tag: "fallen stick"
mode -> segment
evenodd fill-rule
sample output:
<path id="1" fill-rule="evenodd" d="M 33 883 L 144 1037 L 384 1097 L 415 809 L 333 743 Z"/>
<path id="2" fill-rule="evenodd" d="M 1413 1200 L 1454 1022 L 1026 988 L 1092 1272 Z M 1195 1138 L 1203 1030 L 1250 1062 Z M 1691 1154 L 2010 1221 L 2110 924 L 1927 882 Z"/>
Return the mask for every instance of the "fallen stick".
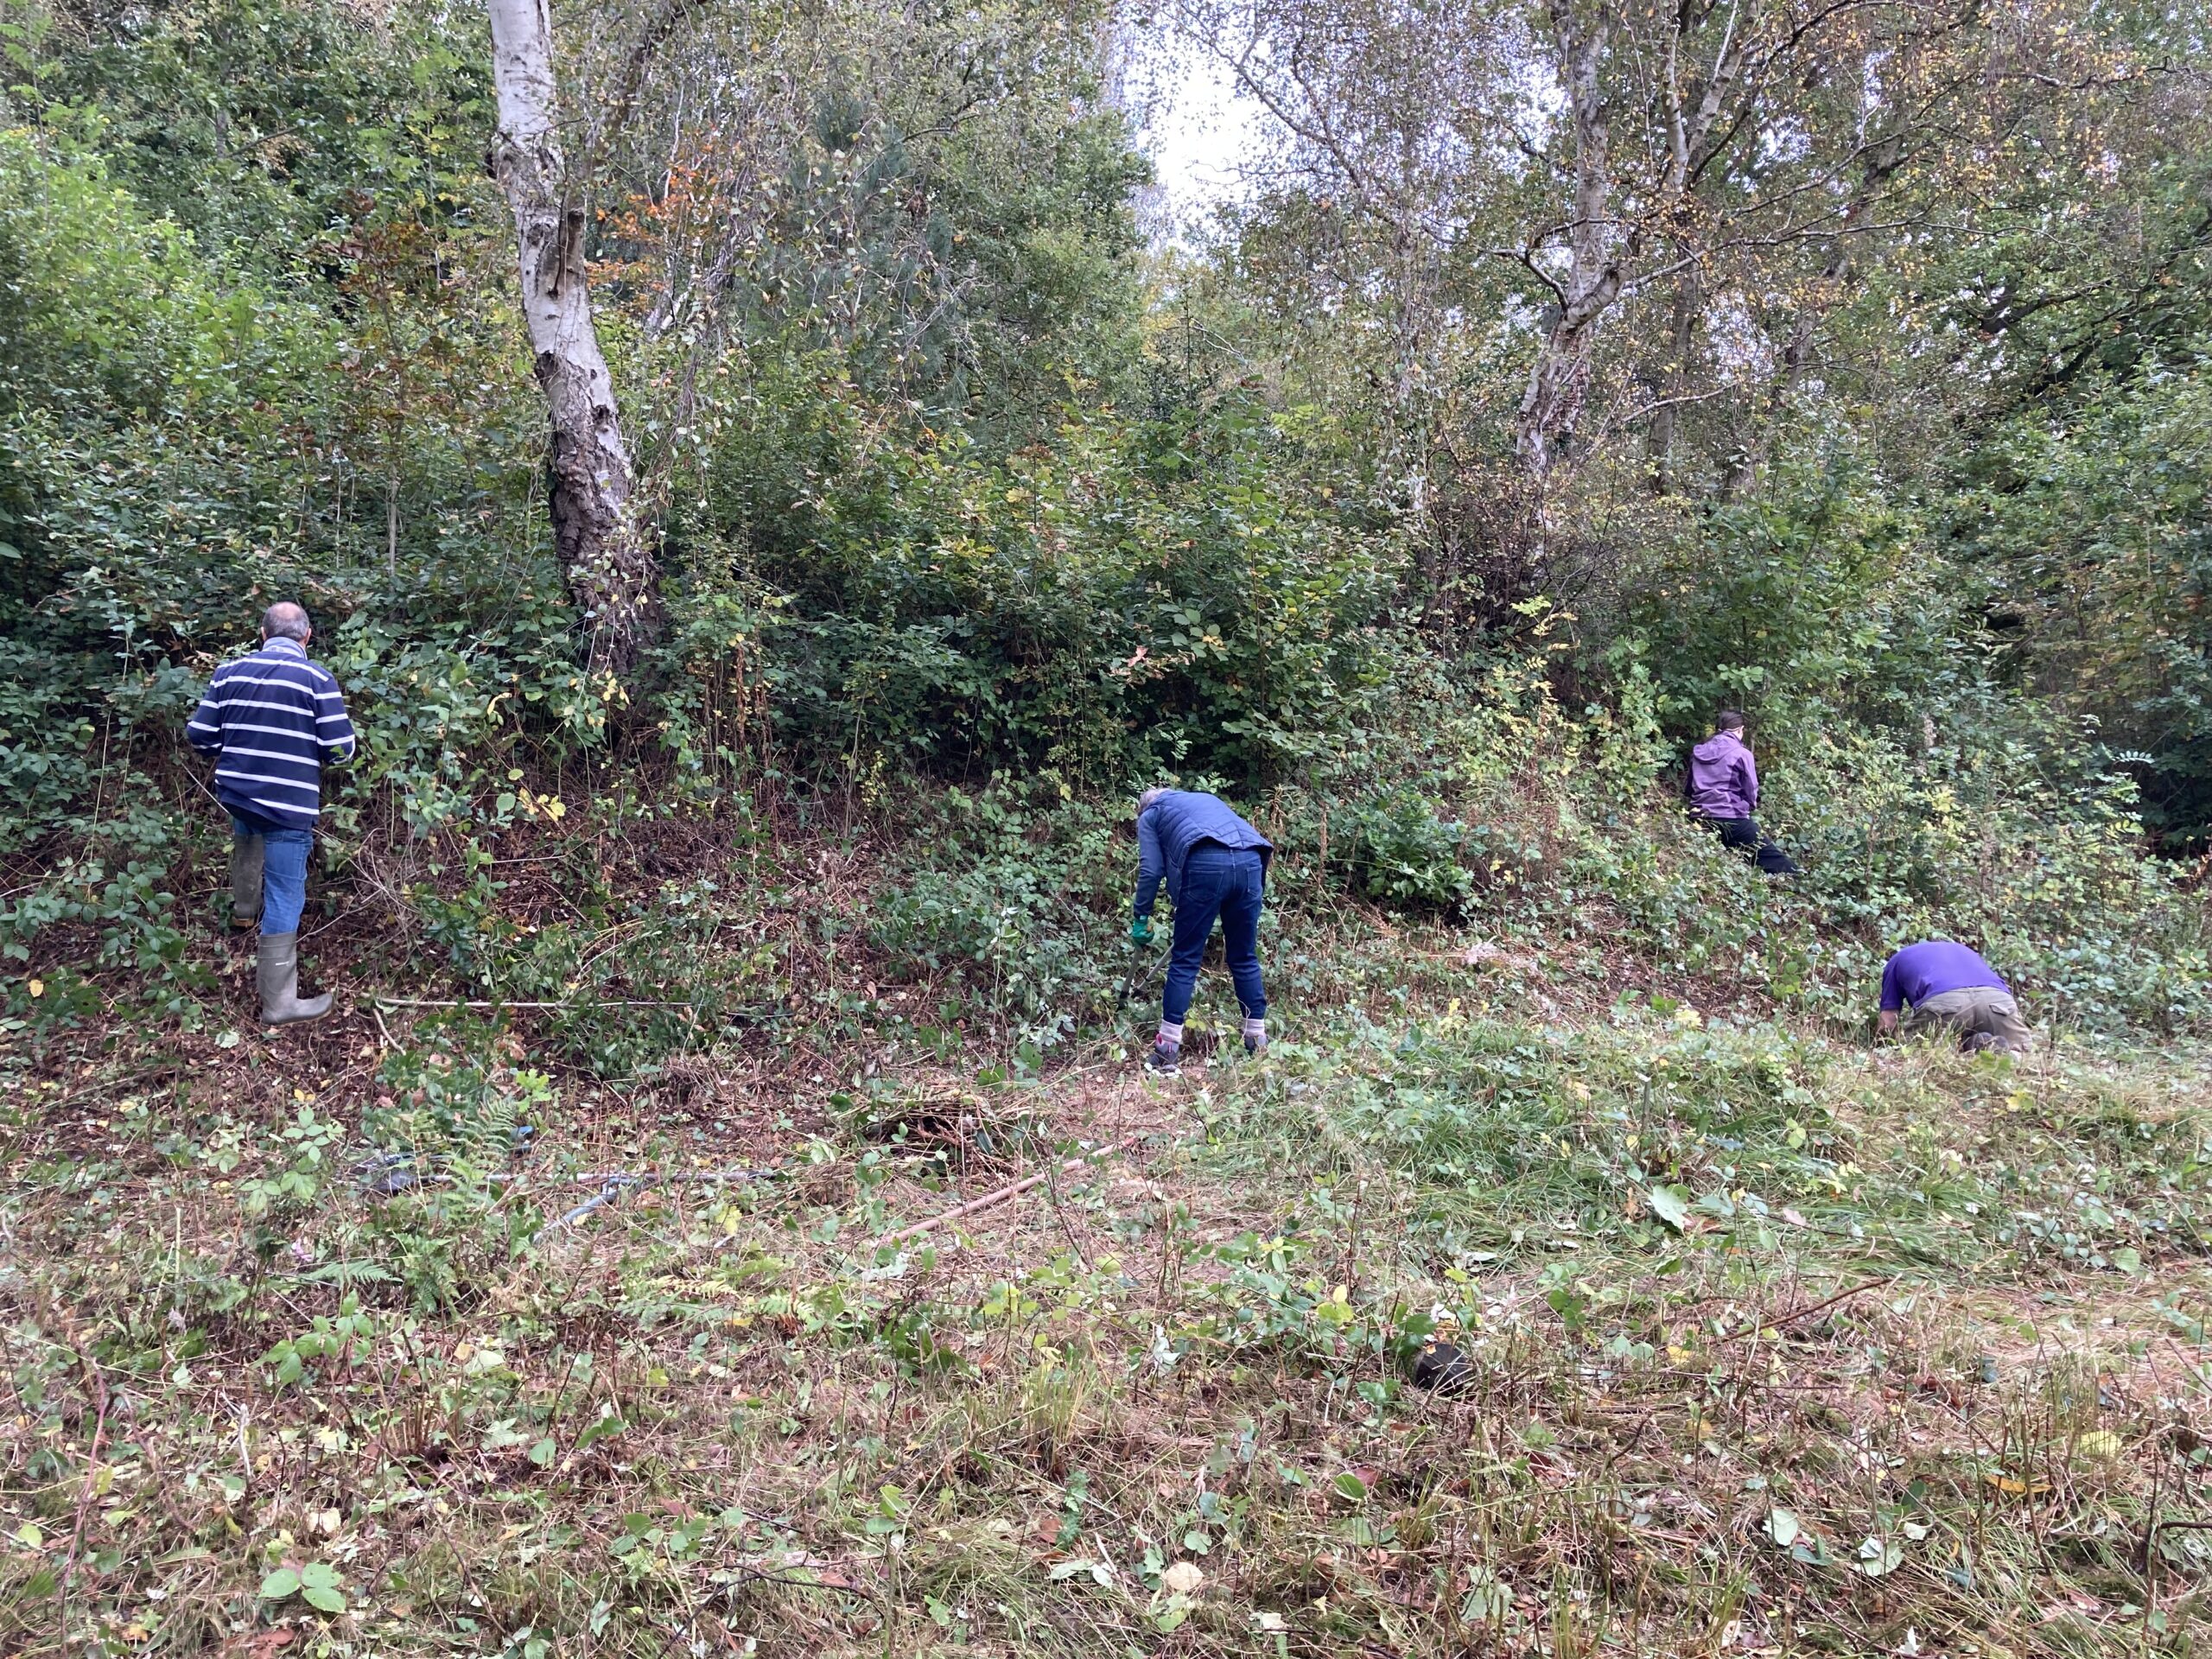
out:
<path id="1" fill-rule="evenodd" d="M 938 1216 L 875 1239 L 877 1245 L 894 1244 L 997 1205 L 1044 1182 L 1055 1173 L 1077 1171 L 1096 1158 L 1120 1154 L 1145 1138 L 1146 1131 L 1139 1131 L 1094 1153 L 1068 1159 L 1055 1168 L 1052 1166 L 957 1206 Z"/>
<path id="2" fill-rule="evenodd" d="M 110 1396 L 101 1370 L 92 1355 L 89 1345 L 82 1343 L 57 1308 L 56 1320 L 78 1362 L 87 1392 L 92 1395 L 96 1404 L 96 1418 L 88 1459 L 77 1499 L 72 1536 L 65 1565 L 61 1594 L 65 1628 L 68 1602 L 79 1568 L 90 1510 L 95 1494 L 102 1455 L 105 1451 Z"/>
<path id="3" fill-rule="evenodd" d="M 779 1172 L 773 1168 L 746 1167 L 716 1170 L 690 1170 L 653 1172 L 613 1171 L 595 1173 L 580 1173 L 567 1178 L 572 1184 L 602 1185 L 612 1182 L 650 1179 L 658 1182 L 694 1181 L 698 1182 L 717 1182 L 763 1179 Z"/>
<path id="4" fill-rule="evenodd" d="M 1895 1281 L 1893 1276 L 1872 1279 L 1810 1305 L 1770 1320 L 1759 1321 L 1748 1330 L 1732 1333 L 1720 1340 L 1733 1341 L 1780 1329 L 1864 1293 L 1885 1287 Z"/>
<path id="5" fill-rule="evenodd" d="M 461 1008 L 474 1010 L 495 1010 L 506 1008 L 559 1010 L 587 1006 L 675 1008 L 692 1008 L 695 1005 L 690 1001 L 610 999 L 593 999 L 588 1002 L 534 1001 L 507 1001 L 487 1000 L 462 1001 L 392 997 L 377 994 L 370 1000 L 385 1007 L 401 1007 Z"/>

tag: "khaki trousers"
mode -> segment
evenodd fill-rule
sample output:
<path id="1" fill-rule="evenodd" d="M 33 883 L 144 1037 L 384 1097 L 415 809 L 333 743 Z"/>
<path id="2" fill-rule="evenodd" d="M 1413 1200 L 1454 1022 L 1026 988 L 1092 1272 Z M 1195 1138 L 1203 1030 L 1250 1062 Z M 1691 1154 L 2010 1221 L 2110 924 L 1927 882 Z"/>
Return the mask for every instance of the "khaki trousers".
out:
<path id="1" fill-rule="evenodd" d="M 1961 1048 L 1970 1052 L 1997 1046 L 2024 1056 L 2030 1051 L 2031 1033 L 2011 994 L 1994 987 L 1975 987 L 1941 994 L 1910 1009 L 1900 1024 L 1906 1035 L 1923 1036 L 1942 1032 L 1957 1033 Z"/>

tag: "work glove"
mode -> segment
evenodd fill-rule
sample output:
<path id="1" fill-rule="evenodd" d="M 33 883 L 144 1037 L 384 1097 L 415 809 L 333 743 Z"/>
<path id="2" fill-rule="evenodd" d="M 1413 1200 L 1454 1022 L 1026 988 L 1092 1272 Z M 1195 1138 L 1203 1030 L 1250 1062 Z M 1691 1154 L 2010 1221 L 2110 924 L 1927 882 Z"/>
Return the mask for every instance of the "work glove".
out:
<path id="1" fill-rule="evenodd" d="M 1147 917 L 1138 917 L 1133 921 L 1129 936 L 1133 944 L 1141 946 L 1149 946 L 1154 943 L 1154 936 L 1151 919 Z"/>

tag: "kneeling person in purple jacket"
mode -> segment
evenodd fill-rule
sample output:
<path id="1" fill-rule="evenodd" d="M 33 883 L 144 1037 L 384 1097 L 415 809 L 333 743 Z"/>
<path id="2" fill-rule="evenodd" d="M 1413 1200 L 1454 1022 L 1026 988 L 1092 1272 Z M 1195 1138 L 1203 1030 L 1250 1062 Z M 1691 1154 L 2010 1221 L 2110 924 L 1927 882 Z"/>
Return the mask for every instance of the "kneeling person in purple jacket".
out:
<path id="1" fill-rule="evenodd" d="M 307 868 L 319 813 L 322 768 L 352 758 L 357 740 L 334 676 L 306 655 L 312 631 L 306 612 L 296 603 L 270 605 L 262 620 L 260 648 L 219 667 L 186 732 L 194 747 L 214 756 L 217 799 L 231 812 L 233 831 L 230 863 L 233 926 L 259 926 L 257 977 L 264 1022 L 274 1026 L 320 1018 L 331 1007 L 329 994 L 302 1000 L 298 995 L 297 931 L 305 901 Z"/>
<path id="2" fill-rule="evenodd" d="M 1899 1029 L 1901 1010 L 1904 1033 L 1917 1036 L 1940 1032 L 1957 1033 L 1961 1049 L 1968 1053 L 1995 1047 L 2025 1055 L 2029 1051 L 2031 1033 L 2005 981 L 1980 954 L 1962 944 L 1939 938 L 1906 946 L 1890 957 L 1882 976 L 1878 1030 L 1885 1035 Z"/>
<path id="3" fill-rule="evenodd" d="M 1141 859 L 1131 938 L 1141 944 L 1152 942 L 1151 911 L 1163 879 L 1174 908 L 1172 954 L 1163 995 L 1163 1015 L 1147 1066 L 1160 1075 L 1176 1076 L 1183 1029 L 1205 948 L 1217 918 L 1222 924 L 1227 963 L 1244 1016 L 1242 1033 L 1247 1052 L 1256 1053 L 1265 1044 L 1265 993 L 1256 951 L 1256 935 L 1272 846 L 1257 830 L 1214 795 L 1154 788 L 1140 798 L 1136 823 Z"/>
<path id="4" fill-rule="evenodd" d="M 1753 816 L 1759 802 L 1760 788 L 1755 758 L 1743 734 L 1745 717 L 1735 710 L 1725 710 L 1716 719 L 1716 733 L 1693 750 L 1686 780 L 1685 796 L 1692 811 L 1718 832 L 1724 847 L 1749 852 L 1762 872 L 1770 876 L 1799 874 L 1797 863 L 1762 832 Z"/>

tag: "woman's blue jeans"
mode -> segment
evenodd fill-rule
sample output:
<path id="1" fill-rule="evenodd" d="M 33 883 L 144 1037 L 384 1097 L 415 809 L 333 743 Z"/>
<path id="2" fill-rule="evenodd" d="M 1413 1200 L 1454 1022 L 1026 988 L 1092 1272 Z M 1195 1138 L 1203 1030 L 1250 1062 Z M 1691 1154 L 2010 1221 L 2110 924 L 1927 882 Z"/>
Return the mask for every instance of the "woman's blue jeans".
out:
<path id="1" fill-rule="evenodd" d="M 1256 950 L 1257 929 L 1262 907 L 1264 869 L 1259 853 L 1204 844 L 1187 854 L 1175 903 L 1172 952 L 1163 997 L 1163 1017 L 1168 1024 L 1181 1024 L 1189 1009 L 1205 949 L 1217 917 L 1222 924 L 1227 965 L 1246 1017 L 1259 1018 L 1264 1015 L 1266 999 Z"/>
<path id="2" fill-rule="evenodd" d="M 264 837 L 263 904 L 258 929 L 264 935 L 296 933 L 304 907 L 308 865 L 313 842 L 313 831 L 281 826 L 270 820 L 232 809 L 234 836 L 240 838 L 257 834 Z"/>

